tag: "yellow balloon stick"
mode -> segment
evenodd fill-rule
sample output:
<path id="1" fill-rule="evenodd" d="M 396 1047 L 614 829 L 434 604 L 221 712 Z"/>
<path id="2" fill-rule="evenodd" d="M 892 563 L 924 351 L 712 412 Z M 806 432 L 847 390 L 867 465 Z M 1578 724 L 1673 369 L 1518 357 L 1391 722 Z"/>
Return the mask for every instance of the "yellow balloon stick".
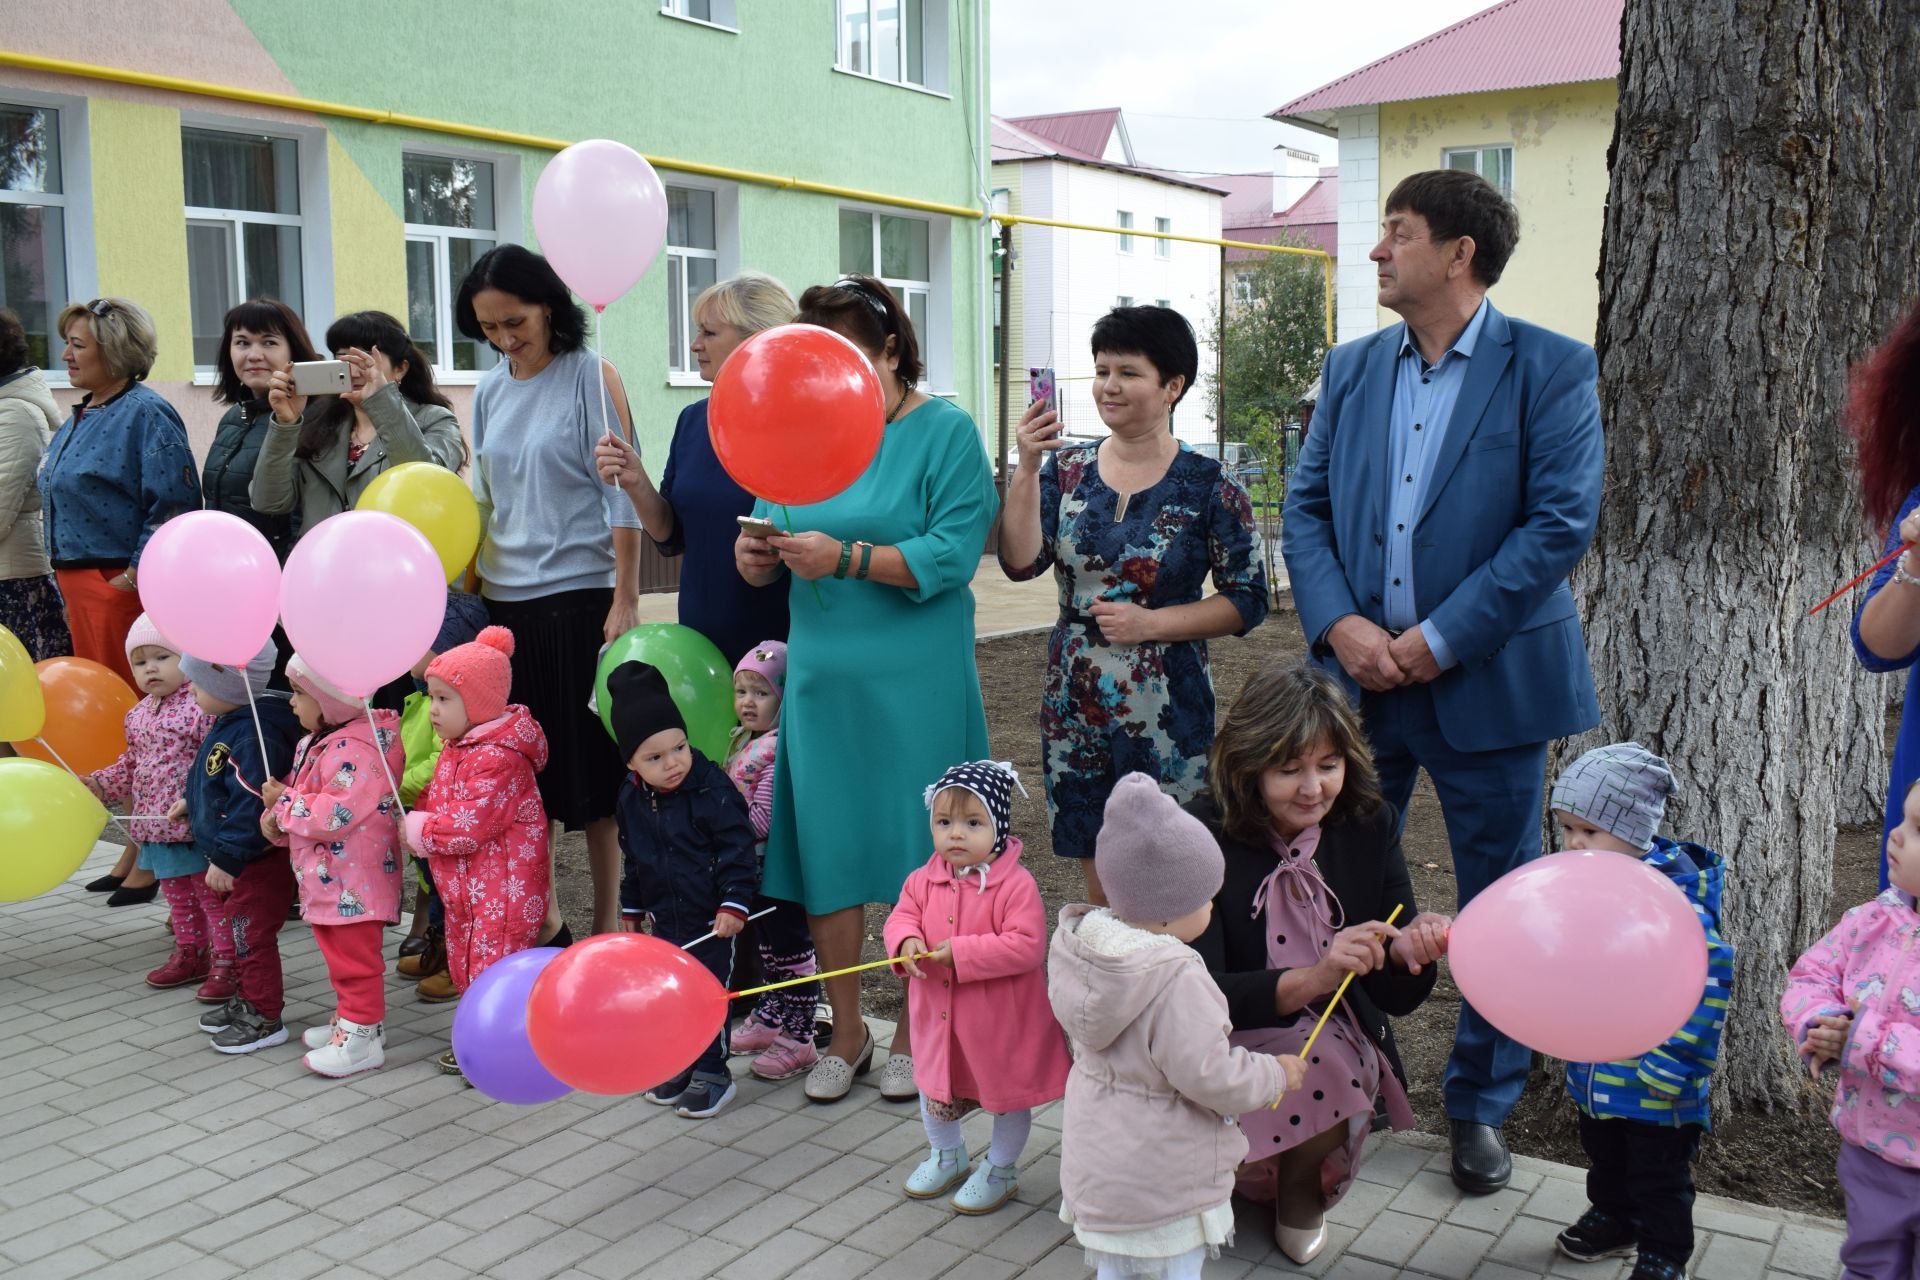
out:
<path id="1" fill-rule="evenodd" d="M 934 956 L 934 952 L 922 952 L 907 956 L 891 957 L 825 973 L 768 984 L 741 991 L 729 993 L 732 999 L 748 997 L 779 989 L 805 984 L 885 966 L 894 965 L 905 959 L 921 960 Z"/>
<path id="2" fill-rule="evenodd" d="M 1297 1056 L 1305 1059 L 1348 986 L 1356 975 L 1349 970 L 1336 989 L 1310 1035 Z M 1397 904 L 1384 923 L 1391 926 L 1404 909 L 1404 904 Z M 1276 1098 L 1269 1106 L 1269 1110 L 1278 1108 L 1280 1099 Z"/>

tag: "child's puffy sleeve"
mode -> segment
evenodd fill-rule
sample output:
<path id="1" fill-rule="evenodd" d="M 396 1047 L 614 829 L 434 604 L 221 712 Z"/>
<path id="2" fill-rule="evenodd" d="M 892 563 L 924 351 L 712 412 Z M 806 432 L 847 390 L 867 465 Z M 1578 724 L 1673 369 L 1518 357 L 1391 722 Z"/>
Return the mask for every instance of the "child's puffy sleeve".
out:
<path id="1" fill-rule="evenodd" d="M 275 818 L 286 834 L 313 840 L 343 840 L 350 829 L 362 828 L 371 821 L 394 821 L 381 759 L 372 745 L 357 737 L 326 742 L 313 754 L 277 802 Z"/>
<path id="2" fill-rule="evenodd" d="M 916 870 L 907 877 L 895 907 L 888 917 L 883 928 L 883 941 L 888 956 L 898 955 L 907 940 L 915 937 L 925 940 L 923 917 L 928 879 L 923 868 Z M 889 967 L 890 972 L 904 975 L 905 969 L 897 964 Z"/>
<path id="3" fill-rule="evenodd" d="M 1670 1098 L 1678 1097 L 1690 1079 L 1705 1078 L 1715 1070 L 1733 982 L 1734 949 L 1721 933 L 1713 914 L 1696 901 L 1692 903 L 1705 931 L 1708 953 L 1708 972 L 1700 1003 L 1687 1022 L 1667 1041 L 1638 1059 L 1637 1076 L 1651 1091 Z"/>
<path id="4" fill-rule="evenodd" d="M 1044 963 L 1048 943 L 1045 910 L 1036 882 L 1024 867 L 1017 867 L 997 892 L 993 933 L 956 935 L 950 939 L 955 980 L 965 983 L 1009 977 L 1038 970 Z M 958 891 L 964 894 L 975 890 L 964 881 Z"/>
<path id="5" fill-rule="evenodd" d="M 706 818 L 709 839 L 713 842 L 718 883 L 719 910 L 746 919 L 759 886 L 759 862 L 755 850 L 755 837 L 746 801 L 728 779 L 725 785 L 715 786 L 710 794 L 720 796 L 720 804 Z"/>
<path id="6" fill-rule="evenodd" d="M 409 836 L 417 835 L 414 847 L 430 857 L 469 857 L 506 831 L 532 777 L 521 778 L 525 768 L 515 754 L 490 745 L 466 754 L 451 779 L 436 779 L 433 792 L 436 809 L 408 825 Z"/>
<path id="7" fill-rule="evenodd" d="M 1837 926 L 1798 959 L 1792 967 L 1780 1005 L 1783 1021 L 1796 1047 L 1803 1051 L 1807 1034 L 1816 1020 L 1823 1016 L 1844 1015 L 1849 1011 L 1845 996 L 1846 957 L 1860 933 L 1864 922 L 1862 914 L 1869 911 L 1875 904 L 1866 904 L 1848 911 Z"/>
<path id="8" fill-rule="evenodd" d="M 1885 1089 L 1907 1094 L 1920 1093 L 1920 1021 L 1902 1015 L 1897 992 L 1887 991 L 1877 1003 L 1864 1005 L 1859 1012 L 1844 1055 L 1843 1066 L 1856 1070 Z"/>
<path id="9" fill-rule="evenodd" d="M 1218 1013 L 1217 997 L 1204 967 L 1196 964 L 1169 985 L 1154 1005 L 1155 1024 L 1147 1044 L 1151 1058 L 1173 1089 L 1194 1103 L 1226 1118 L 1268 1105 L 1282 1094 L 1285 1076 L 1276 1058 L 1231 1045 Z"/>
<path id="10" fill-rule="evenodd" d="M 126 804 L 131 794 L 133 769 L 133 753 L 130 745 L 114 762 L 81 779 L 92 793 L 106 804 Z"/>

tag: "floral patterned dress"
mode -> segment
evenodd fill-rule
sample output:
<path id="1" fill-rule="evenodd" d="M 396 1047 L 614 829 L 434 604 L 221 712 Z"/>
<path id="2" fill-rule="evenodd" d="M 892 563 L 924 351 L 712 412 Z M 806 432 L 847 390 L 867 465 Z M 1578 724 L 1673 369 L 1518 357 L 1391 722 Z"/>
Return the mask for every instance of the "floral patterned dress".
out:
<path id="1" fill-rule="evenodd" d="M 1207 580 L 1240 611 L 1242 635 L 1263 621 L 1270 605 L 1267 578 L 1249 496 L 1217 462 L 1182 446 L 1161 481 L 1131 496 L 1117 494 L 1100 479 L 1097 443 L 1059 449 L 1040 471 L 1042 544 L 1031 565 L 1000 564 L 1010 579 L 1024 582 L 1053 567 L 1059 586 L 1061 616 L 1051 631 L 1041 713 L 1043 767 L 1054 853 L 1072 858 L 1091 858 L 1107 798 L 1119 777 L 1136 770 L 1153 777 L 1182 804 L 1200 791 L 1215 730 L 1215 703 L 1206 641 L 1122 645 L 1107 643 L 1089 611 L 1102 600 L 1160 608 L 1199 601 Z"/>

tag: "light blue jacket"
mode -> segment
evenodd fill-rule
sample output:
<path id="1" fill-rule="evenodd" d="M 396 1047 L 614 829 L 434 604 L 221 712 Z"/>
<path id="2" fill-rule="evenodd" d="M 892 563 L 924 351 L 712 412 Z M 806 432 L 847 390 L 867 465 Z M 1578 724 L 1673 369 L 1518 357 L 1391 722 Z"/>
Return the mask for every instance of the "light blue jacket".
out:
<path id="1" fill-rule="evenodd" d="M 48 554 L 54 569 L 136 566 L 151 534 L 168 519 L 202 506 L 198 472 L 180 416 L 164 398 L 143 384 L 135 383 L 106 403 L 69 417 L 52 436 L 40 474 Z"/>

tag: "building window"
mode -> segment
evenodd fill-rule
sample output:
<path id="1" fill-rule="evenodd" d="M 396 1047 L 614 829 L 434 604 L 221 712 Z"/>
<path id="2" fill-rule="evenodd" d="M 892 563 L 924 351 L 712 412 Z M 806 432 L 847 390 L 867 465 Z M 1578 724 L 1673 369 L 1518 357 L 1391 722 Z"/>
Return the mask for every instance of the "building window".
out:
<path id="1" fill-rule="evenodd" d="M 1443 167 L 1477 173 L 1509 199 L 1513 197 L 1513 147 L 1509 146 L 1446 149 L 1443 153 Z"/>
<path id="2" fill-rule="evenodd" d="M 840 214 L 840 271 L 876 276 L 888 285 L 905 306 L 925 354 L 928 344 L 928 302 L 932 287 L 931 225 L 926 219 L 843 209 Z"/>
<path id="3" fill-rule="evenodd" d="M 1155 306 L 1164 309 L 1171 309 L 1171 304 L 1169 299 L 1162 298 L 1155 300 Z"/>
<path id="4" fill-rule="evenodd" d="M 275 297 L 300 314 L 304 304 L 301 264 L 302 232 L 297 144 L 293 138 L 188 128 L 182 130 L 191 323 L 195 366 L 210 370 L 215 364 L 226 311 L 239 302 L 255 296 Z"/>
<path id="5" fill-rule="evenodd" d="M 1123 210 L 1118 210 L 1116 214 L 1116 222 L 1120 228 L 1131 230 L 1134 226 L 1134 216 L 1131 211 Z M 1119 239 L 1119 251 L 1123 253 L 1133 253 L 1135 237 L 1130 234 L 1120 234 Z"/>
<path id="6" fill-rule="evenodd" d="M 1253 302 L 1253 273 L 1249 271 L 1235 271 L 1232 278 L 1232 294 L 1235 302 L 1244 304 Z"/>
<path id="7" fill-rule="evenodd" d="M 478 372 L 493 367 L 499 356 L 489 343 L 474 341 L 458 331 L 453 320 L 453 301 L 472 264 L 498 244 L 494 164 L 487 161 L 407 153 L 403 155 L 403 203 L 407 281 L 407 323 L 410 336 L 439 372 Z"/>
<path id="8" fill-rule="evenodd" d="M 26 332 L 29 364 L 47 369 L 62 343 L 53 331 L 54 321 L 69 298 L 66 244 L 66 198 L 61 159 L 59 112 L 55 109 L 0 103 L 0 304 L 17 314 Z"/>
<path id="9" fill-rule="evenodd" d="M 668 200 L 667 259 L 667 282 L 669 317 L 669 370 L 685 374 L 697 372 L 697 364 L 690 350 L 693 333 L 692 305 L 699 295 L 718 280 L 718 235 L 715 193 L 709 189 L 666 187 Z"/>
<path id="10" fill-rule="evenodd" d="M 666 15 L 683 18 L 734 29 L 736 22 L 735 0 L 661 0 L 661 12 Z"/>
<path id="11" fill-rule="evenodd" d="M 1165 239 L 1155 239 L 1155 255 L 1162 258 L 1169 258 L 1171 254 L 1172 241 Z M 1164 217 L 1155 217 L 1155 231 L 1164 234 L 1170 234 L 1172 229 L 1171 219 Z"/>
<path id="12" fill-rule="evenodd" d="M 884 80 L 945 92 L 946 88 L 947 0 L 838 0 L 838 68 Z"/>
<path id="13" fill-rule="evenodd" d="M 1115 308 L 1121 308 L 1132 307 L 1135 302 L 1134 297 L 1130 295 L 1121 295 L 1116 298 Z"/>

